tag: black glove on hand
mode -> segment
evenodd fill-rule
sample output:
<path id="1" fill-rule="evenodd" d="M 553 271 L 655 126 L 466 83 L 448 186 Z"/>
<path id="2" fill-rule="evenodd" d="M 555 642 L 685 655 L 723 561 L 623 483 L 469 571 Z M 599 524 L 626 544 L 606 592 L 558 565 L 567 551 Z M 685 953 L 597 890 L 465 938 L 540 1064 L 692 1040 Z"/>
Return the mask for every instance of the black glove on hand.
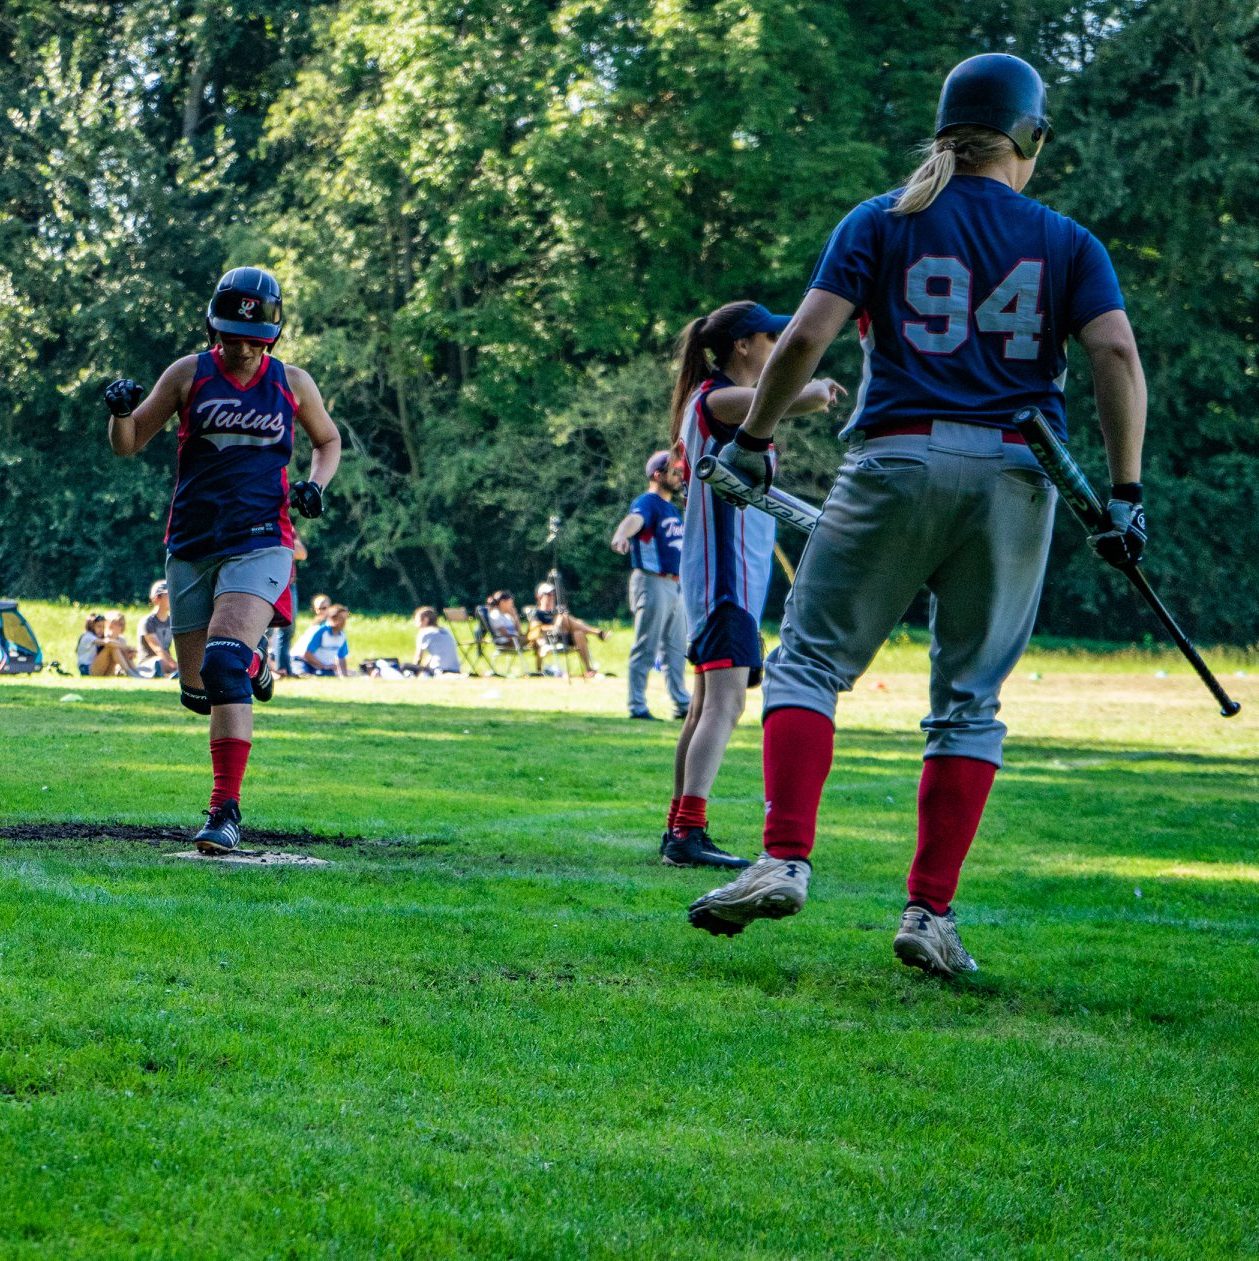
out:
<path id="1" fill-rule="evenodd" d="M 144 398 L 144 390 L 132 379 L 119 379 L 112 382 L 104 391 L 104 398 L 108 409 L 114 417 L 121 418 L 129 416 Z"/>
<path id="2" fill-rule="evenodd" d="M 1105 509 L 1110 528 L 1089 536 L 1089 542 L 1098 556 L 1112 566 L 1122 568 L 1136 564 L 1141 560 L 1147 539 L 1146 519 L 1142 501 L 1142 487 L 1139 482 L 1112 486 L 1111 496 Z"/>
<path id="3" fill-rule="evenodd" d="M 773 480 L 773 463 L 769 451 L 771 440 L 752 437 L 741 428 L 736 431 L 732 441 L 721 448 L 717 458 L 719 464 L 733 473 L 753 490 L 763 493 L 769 489 Z"/>
<path id="4" fill-rule="evenodd" d="M 304 518 L 318 518 L 323 510 L 322 487 L 316 481 L 300 480 L 290 488 L 289 503 Z"/>

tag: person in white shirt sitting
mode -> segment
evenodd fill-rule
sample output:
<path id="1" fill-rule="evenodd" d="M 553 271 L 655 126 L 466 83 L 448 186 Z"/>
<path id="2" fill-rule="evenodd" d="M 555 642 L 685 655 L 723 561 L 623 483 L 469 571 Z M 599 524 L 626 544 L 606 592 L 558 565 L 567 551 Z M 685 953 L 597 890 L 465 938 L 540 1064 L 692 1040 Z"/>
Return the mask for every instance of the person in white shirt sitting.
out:
<path id="1" fill-rule="evenodd" d="M 420 668 L 420 672 L 429 674 L 446 673 L 459 674 L 461 670 L 457 645 L 450 631 L 438 624 L 438 616 L 435 608 L 424 606 L 415 610 L 413 620 L 417 629 L 415 663 Z"/>

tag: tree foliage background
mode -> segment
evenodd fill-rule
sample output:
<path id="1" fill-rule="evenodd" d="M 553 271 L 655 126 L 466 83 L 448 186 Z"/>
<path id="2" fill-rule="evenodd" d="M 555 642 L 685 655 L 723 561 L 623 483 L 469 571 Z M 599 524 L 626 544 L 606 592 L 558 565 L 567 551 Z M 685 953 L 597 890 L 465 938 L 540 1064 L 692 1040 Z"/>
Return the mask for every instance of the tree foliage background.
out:
<path id="1" fill-rule="evenodd" d="M 100 389 L 117 374 L 152 383 L 169 360 L 198 347 L 212 282 L 228 266 L 260 262 L 280 275 L 290 316 L 281 353 L 314 372 L 348 441 L 327 516 L 311 526 L 304 579 L 362 607 L 402 609 L 417 601 L 467 601 L 498 585 L 530 586 L 552 563 L 548 519 L 563 519 L 557 555 L 584 612 L 610 614 L 623 604 L 624 562 L 606 549 L 607 534 L 642 484 L 642 460 L 665 440 L 672 340 L 688 318 L 739 296 L 791 311 L 830 228 L 856 201 L 895 185 L 913 165 L 913 146 L 930 132 L 940 80 L 955 61 L 981 50 L 1015 50 L 1046 73 L 1057 134 L 1029 191 L 1091 227 L 1113 252 L 1152 383 L 1147 500 L 1154 528 L 1149 570 L 1198 635 L 1251 644 L 1259 621 L 1255 309 L 1259 280 L 1259 153 L 1252 141 L 1259 49 L 1257 8 L 1224 0 L 943 0 L 928 6 L 828 0 L 4 0 L 0 23 L 0 587 L 18 594 L 121 598 L 140 594 L 158 568 L 175 443 L 169 430 L 133 462 L 110 456 Z M 1130 639 L 1151 628 L 1120 584 L 1092 561 L 1064 513 L 1041 617 L 1042 630 Z M 820 498 L 837 466 L 836 417 L 794 422 L 784 439 L 785 481 Z M 1072 360 L 1073 446 L 1099 481 L 1105 475 L 1084 362 Z M 854 336 L 845 335 L 827 367 L 850 382 L 859 364 Z"/>

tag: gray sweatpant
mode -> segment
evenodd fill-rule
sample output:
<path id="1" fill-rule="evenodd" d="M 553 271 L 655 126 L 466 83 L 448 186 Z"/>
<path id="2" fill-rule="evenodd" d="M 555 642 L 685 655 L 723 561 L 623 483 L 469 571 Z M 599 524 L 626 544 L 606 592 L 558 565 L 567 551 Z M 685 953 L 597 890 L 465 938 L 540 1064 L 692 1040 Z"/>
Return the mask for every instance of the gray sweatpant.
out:
<path id="1" fill-rule="evenodd" d="M 646 687 L 648 674 L 657 657 L 662 659 L 667 686 L 675 707 L 685 709 L 691 703 L 685 680 L 686 623 L 679 581 L 634 569 L 629 578 L 629 605 L 634 618 L 635 635 L 628 662 L 628 704 L 631 713 L 647 710 Z"/>
<path id="2" fill-rule="evenodd" d="M 930 591 L 930 713 L 920 725 L 926 734 L 926 757 L 952 754 L 1000 764 L 1005 726 L 997 718 L 1000 688 L 1027 646 L 1039 601 L 1051 534 L 1056 492 L 1026 446 L 1003 442 L 1000 431 L 975 425 L 936 421 L 930 435 L 855 436 L 804 553 L 785 609 L 781 645 L 767 659 L 764 687 L 764 710 L 798 706 L 834 717 L 838 692 L 851 690 L 921 587 Z"/>

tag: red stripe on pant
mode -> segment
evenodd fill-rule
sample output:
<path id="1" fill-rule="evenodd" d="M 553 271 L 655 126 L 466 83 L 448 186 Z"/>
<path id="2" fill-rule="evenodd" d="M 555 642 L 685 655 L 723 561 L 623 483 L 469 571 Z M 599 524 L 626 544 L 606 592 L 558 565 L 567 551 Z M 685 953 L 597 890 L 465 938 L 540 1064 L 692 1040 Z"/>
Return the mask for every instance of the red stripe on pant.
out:
<path id="1" fill-rule="evenodd" d="M 772 857 L 784 859 L 809 857 L 814 844 L 820 797 L 833 760 L 834 728 L 832 720 L 816 711 L 794 707 L 784 707 L 773 711 L 765 718 L 763 755 L 766 808 L 764 848 Z"/>

